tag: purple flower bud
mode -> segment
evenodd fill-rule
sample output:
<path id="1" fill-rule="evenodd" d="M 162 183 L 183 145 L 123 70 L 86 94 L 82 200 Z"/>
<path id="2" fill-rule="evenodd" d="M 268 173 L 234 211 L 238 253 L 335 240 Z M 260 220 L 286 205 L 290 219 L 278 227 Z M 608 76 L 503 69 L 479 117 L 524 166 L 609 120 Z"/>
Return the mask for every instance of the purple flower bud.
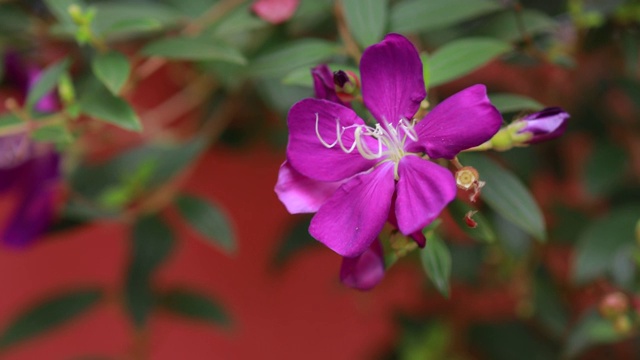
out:
<path id="1" fill-rule="evenodd" d="M 343 103 L 339 98 L 336 92 L 334 82 L 334 77 L 330 69 L 326 64 L 322 64 L 315 67 L 311 70 L 312 75 L 314 84 L 314 89 L 315 97 L 319 99 L 329 100 L 336 103 L 343 104 Z"/>
<path id="2" fill-rule="evenodd" d="M 344 87 L 346 83 L 350 81 L 348 74 L 344 71 L 342 70 L 338 70 L 333 73 L 333 78 L 334 84 L 340 87 Z"/>
<path id="3" fill-rule="evenodd" d="M 567 119 L 571 116 L 561 108 L 557 107 L 552 107 L 550 108 L 546 108 L 538 112 L 525 116 L 522 121 L 526 122 L 526 126 L 518 132 L 519 134 L 532 133 L 532 138 L 525 142 L 528 144 L 533 144 L 557 138 L 563 134 L 567 125 Z"/>
<path id="4" fill-rule="evenodd" d="M 340 278 L 343 284 L 358 290 L 369 290 L 376 286 L 381 281 L 384 276 L 385 270 L 384 255 L 382 247 L 379 240 L 375 240 L 365 252 L 355 258 L 344 257 L 342 263 L 340 273 Z"/>

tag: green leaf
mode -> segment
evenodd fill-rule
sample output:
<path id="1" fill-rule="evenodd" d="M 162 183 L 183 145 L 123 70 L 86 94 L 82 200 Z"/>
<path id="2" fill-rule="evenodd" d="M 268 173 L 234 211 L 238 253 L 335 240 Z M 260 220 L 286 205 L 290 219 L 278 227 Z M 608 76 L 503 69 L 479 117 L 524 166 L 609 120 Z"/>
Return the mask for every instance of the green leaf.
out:
<path id="1" fill-rule="evenodd" d="M 490 222 L 486 219 L 482 213 L 478 212 L 474 214 L 472 218 L 477 222 L 477 227 L 473 228 L 470 227 L 465 223 L 464 218 L 467 213 L 474 209 L 460 200 L 455 200 L 449 204 L 447 208 L 457 225 L 468 235 L 472 238 L 478 240 L 490 243 L 496 241 L 496 235 Z"/>
<path id="2" fill-rule="evenodd" d="M 231 254 L 236 251 L 236 245 L 235 236 L 230 224 L 230 220 L 218 206 L 203 199 L 196 197 L 182 194 L 175 202 L 181 214 L 188 222 L 193 227 L 211 243 L 225 251 L 226 253 Z"/>
<path id="3" fill-rule="evenodd" d="M 610 143 L 598 143 L 593 154 L 588 159 L 583 177 L 586 189 L 589 194 L 596 196 L 605 196 L 611 193 L 622 181 L 624 177 L 627 164 L 627 154 L 623 149 Z"/>
<path id="4" fill-rule="evenodd" d="M 94 289 L 84 289 L 74 291 L 46 299 L 32 306 L 10 322 L 10 323 L 0 336 L 0 348 L 5 348 L 29 340 L 42 334 L 60 327 L 90 310 L 102 297 L 102 291 Z"/>
<path id="5" fill-rule="evenodd" d="M 60 145 L 65 145 L 71 143 L 73 139 L 69 130 L 66 125 L 62 124 L 55 124 L 41 127 L 31 133 L 31 138 L 37 141 L 48 142 L 54 143 Z"/>
<path id="6" fill-rule="evenodd" d="M 568 338 L 565 342 L 564 354 L 564 358 L 574 358 L 590 346 L 598 344 L 616 342 L 622 340 L 624 336 L 617 332 L 613 326 L 613 322 L 603 318 L 593 309 L 584 314 L 578 321 L 569 334 Z"/>
<path id="7" fill-rule="evenodd" d="M 461 77 L 481 67 L 493 59 L 511 50 L 511 45 L 505 42 L 499 40 L 488 38 L 465 38 L 448 43 L 433 53 L 429 59 L 430 75 L 430 88 Z"/>
<path id="8" fill-rule="evenodd" d="M 287 233 L 281 241 L 276 251 L 273 261 L 276 267 L 281 267 L 285 264 L 295 255 L 301 251 L 317 245 L 319 244 L 309 233 L 308 229 L 312 218 L 307 216 L 303 216 L 298 219 L 293 226 Z"/>
<path id="9" fill-rule="evenodd" d="M 347 25 L 355 39 L 362 48 L 367 47 L 381 40 L 384 35 L 387 23 L 388 9 L 388 0 L 342 0 L 345 18 Z"/>
<path id="10" fill-rule="evenodd" d="M 70 6 L 75 4 L 81 7 L 81 8 L 85 8 L 84 1 L 80 0 L 43 0 L 49 10 L 57 19 L 60 23 L 68 25 L 73 25 L 74 23 L 70 15 L 68 10 Z"/>
<path id="11" fill-rule="evenodd" d="M 424 53 L 422 53 L 421 55 L 420 53 L 420 58 L 423 65 L 423 76 L 426 90 L 427 89 L 431 86 L 430 85 L 431 72 L 429 58 L 428 54 Z"/>
<path id="12" fill-rule="evenodd" d="M 56 87 L 57 83 L 60 78 L 70 65 L 70 60 L 66 58 L 47 67 L 41 74 L 38 80 L 29 91 L 26 101 L 26 107 L 31 110 L 37 103 L 37 102 Z"/>
<path id="13" fill-rule="evenodd" d="M 195 37 L 175 37 L 157 40 L 146 45 L 141 51 L 144 55 L 151 56 L 157 56 L 175 60 L 215 60 L 244 65 L 248 62 L 243 55 L 236 49 L 225 44 L 208 39 Z"/>
<path id="14" fill-rule="evenodd" d="M 636 223 L 640 218 L 640 207 L 636 206 L 628 206 L 616 209 L 605 217 L 590 223 L 584 230 L 580 236 L 576 248 L 576 253 L 575 260 L 573 264 L 573 278 L 578 283 L 585 283 L 605 274 L 614 265 L 614 261 L 618 253 L 627 246 L 635 244 L 635 229 Z"/>
<path id="15" fill-rule="evenodd" d="M 0 115 L 0 129 L 11 127 L 22 124 L 22 120 L 19 118 L 13 113 L 7 113 Z"/>
<path id="16" fill-rule="evenodd" d="M 231 320 L 222 306 L 220 306 L 217 302 L 206 295 L 191 290 L 181 289 L 174 289 L 160 295 L 158 303 L 159 306 L 177 315 L 193 319 L 202 320 L 217 325 L 230 326 Z"/>
<path id="17" fill-rule="evenodd" d="M 123 99 L 114 95 L 105 87 L 101 85 L 95 86 L 81 93 L 79 101 L 82 112 L 97 119 L 116 125 L 127 130 L 138 131 L 142 131 L 142 126 L 138 117 L 132 107 Z"/>
<path id="18" fill-rule="evenodd" d="M 450 284 L 449 284 L 451 272 L 451 253 L 446 245 L 435 232 L 431 231 L 425 234 L 426 238 L 427 238 L 425 248 L 420 251 L 420 256 L 422 265 L 428 276 L 441 294 L 448 298 L 450 294 Z"/>
<path id="19" fill-rule="evenodd" d="M 429 31 L 454 25 L 461 22 L 501 9 L 501 7 L 497 2 L 485 0 L 415 0 L 398 2 L 392 9 L 390 23 L 391 32 L 409 33 Z"/>
<path id="20" fill-rule="evenodd" d="M 92 69 L 96 77 L 110 90 L 112 94 L 117 95 L 121 90 L 128 78 L 131 70 L 130 64 L 126 56 L 118 52 L 113 51 L 105 54 L 100 54 L 93 59 L 92 64 Z"/>
<path id="21" fill-rule="evenodd" d="M 541 33 L 553 31 L 557 24 L 550 16 L 536 10 L 524 9 L 517 16 L 511 11 L 506 11 L 498 14 L 482 22 L 480 26 L 472 30 L 475 36 L 488 36 L 511 42 L 523 39 L 525 35 L 530 36 Z M 518 16 L 519 16 L 522 26 L 518 23 Z"/>
<path id="22" fill-rule="evenodd" d="M 505 93 L 495 93 L 489 95 L 492 104 L 502 113 L 516 112 L 524 110 L 529 110 L 536 111 L 541 110 L 544 106 L 535 100 L 525 96 L 515 94 Z"/>
<path id="23" fill-rule="evenodd" d="M 219 39 L 227 39 L 233 36 L 241 34 L 251 34 L 248 32 L 265 29 L 269 27 L 269 23 L 254 15 L 249 8 L 249 4 L 244 4 L 231 12 L 217 22 L 212 30 L 212 35 Z"/>
<path id="24" fill-rule="evenodd" d="M 306 66 L 314 66 L 335 55 L 339 52 L 340 47 L 334 43 L 325 40 L 313 39 L 304 39 L 290 42 L 285 45 L 269 51 L 260 55 L 252 61 L 248 69 L 251 75 L 263 77 L 282 77 L 294 70 Z"/>
<path id="25" fill-rule="evenodd" d="M 103 35 L 108 37 L 123 36 L 130 36 L 136 34 L 157 31 L 162 29 L 162 23 L 156 19 L 146 18 L 138 18 L 134 19 L 125 19 L 114 23 L 104 30 Z"/>
<path id="26" fill-rule="evenodd" d="M 96 16 L 92 24 L 92 26 L 98 35 L 104 35 L 109 34 L 110 37 L 127 35 L 131 35 L 131 27 L 126 32 L 117 29 L 123 24 L 137 21 L 148 26 L 149 23 L 159 24 L 163 29 L 177 25 L 182 17 L 172 8 L 158 2 L 146 1 L 103 1 L 92 3 L 91 7 L 96 9 Z"/>
<path id="27" fill-rule="evenodd" d="M 486 182 L 485 186 L 482 188 L 481 197 L 490 207 L 502 216 L 512 222 L 520 228 L 537 239 L 542 241 L 546 239 L 546 232 L 544 219 L 541 211 L 534 199 L 528 190 L 517 177 L 491 160 L 486 157 L 475 154 L 465 154 L 460 157 L 463 164 L 473 166 L 478 170 L 481 180 Z"/>
<path id="28" fill-rule="evenodd" d="M 154 305 L 154 297 L 151 285 L 151 279 L 154 272 L 166 259 L 174 246 L 174 236 L 170 227 L 156 215 L 148 215 L 137 220 L 134 226 L 132 236 L 132 248 L 131 261 L 126 275 L 125 294 L 125 302 L 129 315 L 136 326 L 141 328 L 145 324 Z"/>

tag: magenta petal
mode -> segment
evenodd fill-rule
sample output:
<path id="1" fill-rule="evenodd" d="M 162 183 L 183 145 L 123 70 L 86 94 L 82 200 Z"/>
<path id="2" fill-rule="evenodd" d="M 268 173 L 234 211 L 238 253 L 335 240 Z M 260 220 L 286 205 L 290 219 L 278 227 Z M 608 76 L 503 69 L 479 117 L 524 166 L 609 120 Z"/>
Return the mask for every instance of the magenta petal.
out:
<path id="1" fill-rule="evenodd" d="M 474 85 L 463 90 L 446 99 L 426 115 L 415 127 L 419 141 L 408 146 L 409 151 L 424 151 L 432 158 L 443 158 L 452 159 L 461 151 L 481 144 L 490 139 L 499 129 L 502 122 L 502 118 L 499 112 L 490 102 L 486 93 L 485 85 Z"/>
<path id="2" fill-rule="evenodd" d="M 373 288 L 381 281 L 384 276 L 385 270 L 384 256 L 382 247 L 379 240 L 375 240 L 371 245 L 364 253 L 357 257 L 353 258 L 343 258 L 340 273 L 340 278 L 343 283 L 348 286 L 360 290 L 368 290 Z"/>
<path id="3" fill-rule="evenodd" d="M 287 151 L 287 159 L 295 169 L 303 175 L 318 181 L 338 181 L 346 179 L 375 165 L 375 161 L 364 159 L 356 148 L 350 153 L 345 153 L 337 142 L 332 148 L 327 148 L 321 141 L 316 132 L 316 117 L 318 121 L 318 131 L 323 141 L 329 145 L 334 143 L 337 138 L 337 127 L 341 128 L 353 125 L 364 125 L 363 121 L 350 109 L 341 105 L 325 100 L 315 99 L 304 99 L 293 106 L 288 114 L 289 140 Z M 349 149 L 354 142 L 355 127 L 351 127 L 343 132 L 341 139 L 345 148 Z M 378 147 L 376 143 L 371 137 L 363 140 L 371 141 L 371 149 Z"/>
<path id="4" fill-rule="evenodd" d="M 411 42 L 399 34 L 388 34 L 383 41 L 366 49 L 362 56 L 360 65 L 363 102 L 375 118 L 380 122 L 386 121 L 392 124 L 396 123 L 401 119 L 411 119 L 419 108 L 421 101 L 426 97 L 426 93 L 423 76 L 423 67 L 417 51 Z"/>
<path id="5" fill-rule="evenodd" d="M 406 235 L 410 235 L 421 230 L 435 219 L 446 206 L 450 202 L 456 197 L 456 186 L 454 178 L 449 170 L 429 161 L 416 156 L 406 156 L 400 161 L 398 169 L 399 176 L 395 209 L 399 230 Z"/>
<path id="6" fill-rule="evenodd" d="M 344 183 L 319 210 L 312 220 L 309 229 L 310 234 L 315 238 L 340 255 L 348 257 L 358 256 L 364 252 L 379 234 L 387 219 L 395 186 L 393 171 L 394 167 L 392 162 L 386 162 L 367 173 L 361 174 Z"/>
<path id="7" fill-rule="evenodd" d="M 291 214 L 316 212 L 324 202 L 328 200 L 335 191 L 343 182 L 322 182 L 316 181 L 302 175 L 290 166 L 289 162 L 285 161 L 280 168 L 278 179 L 275 189 L 277 196 Z"/>
<path id="8" fill-rule="evenodd" d="M 519 131 L 519 133 L 530 133 L 534 136 L 526 143 L 533 144 L 553 139 L 562 135 L 566 129 L 567 125 L 567 119 L 571 116 L 561 108 L 557 107 L 553 107 L 551 108 L 546 108 L 541 111 L 526 116 L 522 120 L 526 122 L 526 127 Z"/>

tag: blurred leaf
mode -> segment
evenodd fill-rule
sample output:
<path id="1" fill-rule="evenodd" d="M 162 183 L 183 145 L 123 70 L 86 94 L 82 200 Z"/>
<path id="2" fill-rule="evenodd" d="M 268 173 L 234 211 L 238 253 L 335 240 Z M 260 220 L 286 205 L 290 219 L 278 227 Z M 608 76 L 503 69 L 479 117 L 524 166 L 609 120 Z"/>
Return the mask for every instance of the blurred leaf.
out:
<path id="1" fill-rule="evenodd" d="M 154 164 L 153 172 L 144 184 L 144 190 L 152 190 L 169 181 L 186 167 L 193 162 L 196 157 L 206 149 L 207 141 L 200 137 L 196 137 L 182 144 L 148 144 L 134 149 L 100 164 L 77 166 L 70 177 L 70 183 L 72 187 L 85 201 L 72 200 L 67 203 L 68 216 L 83 219 L 87 219 L 113 216 L 114 214 L 102 208 L 96 208 L 98 198 L 115 185 L 120 184 L 133 173 L 147 164 Z"/>
<path id="2" fill-rule="evenodd" d="M 155 270 L 166 260 L 174 245 L 174 236 L 171 228 L 160 218 L 156 215 L 148 215 L 137 220 L 134 226 L 132 236 L 132 250 L 130 262 L 126 275 L 125 294 L 125 301 L 128 313 L 136 327 L 144 326 L 154 305 L 154 298 L 151 286 L 151 279 Z"/>
<path id="3" fill-rule="evenodd" d="M 198 293 L 192 290 L 180 289 L 174 289 L 160 295 L 158 302 L 159 306 L 173 313 L 184 317 L 206 321 L 216 325 L 221 325 L 226 326 L 230 325 L 231 320 L 222 306 L 220 306 L 217 302 L 206 295 Z"/>
<path id="4" fill-rule="evenodd" d="M 172 7 L 181 12 L 181 13 L 193 18 L 197 18 L 203 15 L 206 11 L 211 9 L 215 5 L 220 1 L 218 0 L 165 0 L 165 2 L 171 5 Z"/>
<path id="5" fill-rule="evenodd" d="M 68 128 L 63 124 L 54 124 L 43 127 L 40 127 L 31 133 L 31 138 L 37 141 L 50 142 L 59 145 L 64 145 L 68 144 L 72 142 L 73 138 Z"/>
<path id="6" fill-rule="evenodd" d="M 614 328 L 612 322 L 603 318 L 593 309 L 584 313 L 583 315 L 570 332 L 563 352 L 566 358 L 572 358 L 578 355 L 592 345 L 617 342 L 623 338 Z"/>
<path id="7" fill-rule="evenodd" d="M 590 194 L 596 196 L 606 196 L 620 184 L 624 177 L 627 164 L 627 154 L 623 149 L 610 143 L 598 143 L 586 164 L 583 178 L 585 182 L 586 191 Z"/>
<path id="8" fill-rule="evenodd" d="M 473 326 L 470 334 L 471 342 L 475 348 L 479 349 L 486 359 L 497 360 L 536 360 L 557 359 L 557 350 L 555 346 L 528 328 L 523 324 L 515 322 L 502 322 L 504 323 L 483 324 Z"/>
<path id="9" fill-rule="evenodd" d="M 253 60 L 248 70 L 253 76 L 270 77 L 283 77 L 294 69 L 300 68 L 306 66 L 312 67 L 335 55 L 339 52 L 340 47 L 334 43 L 329 41 L 316 39 L 303 39 L 291 42 L 262 54 Z"/>
<path id="10" fill-rule="evenodd" d="M 131 68 L 128 59 L 123 54 L 113 51 L 111 52 L 97 55 L 92 62 L 92 69 L 96 77 L 115 95 L 119 93 L 126 82 L 129 76 Z"/>
<path id="11" fill-rule="evenodd" d="M 529 110 L 536 111 L 541 110 L 544 106 L 535 100 L 525 96 L 515 94 L 503 93 L 495 93 L 489 95 L 492 104 L 502 113 L 516 112 L 524 110 Z"/>
<path id="12" fill-rule="evenodd" d="M 557 25 L 553 19 L 540 11 L 528 9 L 525 9 L 516 14 L 512 11 L 508 11 L 502 12 L 483 21 L 479 27 L 473 29 L 472 32 L 475 36 L 485 36 L 494 37 L 506 41 L 515 41 L 523 39 L 525 35 L 530 36 L 541 33 L 553 31 Z M 522 28 L 518 25 L 518 17 L 522 24 Z M 524 34 L 521 30 L 524 29 Z"/>
<path id="13" fill-rule="evenodd" d="M 347 25 L 355 39 L 362 48 L 367 47 L 381 40 L 385 32 L 387 24 L 388 8 L 388 0 L 342 0 L 345 18 Z"/>
<path id="14" fill-rule="evenodd" d="M 317 246 L 319 243 L 309 234 L 308 229 L 311 221 L 311 217 L 307 216 L 298 217 L 298 220 L 284 237 L 277 248 L 273 261 L 276 267 L 281 267 L 291 259 L 297 253 L 310 247 Z"/>
<path id="15" fill-rule="evenodd" d="M 578 283 L 585 283 L 602 275 L 612 266 L 618 252 L 627 246 L 635 244 L 635 229 L 636 223 L 640 217 L 640 207 L 636 206 L 626 206 L 614 210 L 609 214 L 603 218 L 593 221 L 587 225 L 580 237 L 577 244 L 575 260 L 573 264 L 573 278 Z"/>
<path id="16" fill-rule="evenodd" d="M 162 23 L 156 19 L 146 18 L 138 18 L 136 19 L 127 19 L 121 20 L 112 24 L 106 29 L 104 31 L 103 35 L 108 37 L 113 36 L 124 36 L 155 31 L 162 29 Z"/>
<path id="17" fill-rule="evenodd" d="M 477 227 L 472 228 L 467 225 L 464 219 L 465 215 L 470 211 L 475 209 L 460 200 L 456 199 L 448 205 L 447 209 L 459 228 L 462 230 L 473 239 L 490 243 L 496 241 L 496 236 L 491 224 L 484 216 L 483 214 L 479 212 L 475 213 L 471 218 L 477 222 Z"/>
<path id="18" fill-rule="evenodd" d="M 524 259 L 530 252 L 533 244 L 531 236 L 516 225 L 499 214 L 494 212 L 492 218 L 492 222 L 496 231 L 501 244 L 506 251 L 513 257 L 520 260 Z"/>
<path id="19" fill-rule="evenodd" d="M 541 211 L 528 189 L 523 185 L 521 181 L 510 172 L 503 168 L 493 161 L 486 157 L 475 154 L 465 154 L 461 156 L 462 163 L 475 167 L 479 172 L 481 180 L 486 182 L 485 186 L 482 188 L 481 197 L 491 208 L 529 234 L 537 239 L 542 241 L 546 239 L 546 231 L 544 219 Z"/>
<path id="20" fill-rule="evenodd" d="M 401 343 L 398 349 L 398 359 L 407 360 L 433 360 L 452 359 L 450 353 L 452 345 L 453 333 L 451 326 L 441 322 L 436 322 L 423 326 L 412 326 L 412 328 L 406 326 L 401 337 Z"/>
<path id="21" fill-rule="evenodd" d="M 40 99 L 53 90 L 57 86 L 57 82 L 70 65 L 70 59 L 65 58 L 57 62 L 48 66 L 40 75 L 40 76 L 34 85 L 30 89 L 25 103 L 26 108 L 31 109 L 37 104 Z"/>
<path id="22" fill-rule="evenodd" d="M 81 8 L 85 8 L 86 6 L 83 0 L 43 0 L 49 10 L 63 26 L 67 25 L 73 25 L 74 23 L 70 15 L 68 10 L 71 5 L 75 4 L 81 7 Z"/>
<path id="23" fill-rule="evenodd" d="M 423 268 L 428 276 L 441 294 L 448 298 L 450 294 L 450 284 L 449 284 L 451 272 L 451 255 L 447 246 L 433 230 L 424 234 L 427 238 L 425 248 L 420 251 L 420 256 Z"/>
<path id="24" fill-rule="evenodd" d="M 19 118 L 13 113 L 6 113 L 0 115 L 0 129 L 7 127 L 11 127 L 22 123 L 22 120 Z"/>
<path id="25" fill-rule="evenodd" d="M 463 76 L 481 67 L 493 59 L 511 50 L 511 45 L 496 39 L 486 38 L 465 38 L 448 43 L 441 47 L 431 55 L 429 60 L 430 76 L 430 87 L 434 87 Z"/>
<path id="26" fill-rule="evenodd" d="M 0 337 L 0 348 L 5 348 L 41 335 L 46 332 L 53 330 L 75 319 L 89 310 L 101 299 L 103 293 L 99 290 L 93 289 L 85 289 L 81 290 L 76 290 L 54 297 L 48 298 L 32 306 L 12 320 Z"/>
<path id="27" fill-rule="evenodd" d="M 424 32 L 446 27 L 492 12 L 496 11 L 502 8 L 497 2 L 485 0 L 413 0 L 409 1 L 402 1 L 393 6 L 391 13 L 391 32 L 409 33 L 420 32 Z"/>
<path id="28" fill-rule="evenodd" d="M 195 229 L 215 246 L 220 248 L 228 254 L 232 254 L 236 251 L 237 247 L 234 234 L 230 224 L 230 220 L 218 206 L 204 199 L 183 194 L 176 199 L 176 204 L 181 214 L 188 222 Z"/>
<path id="29" fill-rule="evenodd" d="M 29 18 L 29 14 L 15 4 L 2 3 L 0 6 L 0 31 L 3 35 L 14 32 L 26 32 L 27 27 L 30 26 L 31 19 Z M 0 69 L 0 74 L 2 71 Z"/>
<path id="30" fill-rule="evenodd" d="M 267 28 L 271 25 L 269 23 L 254 15 L 249 8 L 249 4 L 245 4 L 232 11 L 217 22 L 212 30 L 214 36 L 223 40 L 235 35 L 245 33 L 252 31 Z"/>
<path id="31" fill-rule="evenodd" d="M 181 18 L 179 14 L 172 8 L 158 2 L 146 1 L 102 1 L 93 3 L 91 6 L 96 9 L 97 14 L 92 24 L 92 26 L 98 35 L 104 35 L 108 33 L 110 36 L 131 35 L 132 28 L 125 28 L 123 32 L 122 24 L 129 23 L 136 21 L 142 24 L 148 24 L 152 22 L 166 28 L 177 25 Z M 145 29 L 143 27 L 135 30 Z"/>
<path id="32" fill-rule="evenodd" d="M 535 286 L 533 299 L 534 303 L 534 316 L 546 329 L 550 333 L 557 339 L 562 339 L 567 329 L 569 322 L 569 315 L 567 311 L 563 306 L 558 289 L 553 284 L 547 274 L 537 274 L 535 281 Z"/>
<path id="33" fill-rule="evenodd" d="M 463 281 L 470 284 L 476 284 L 484 261 L 484 253 L 486 245 L 477 243 L 473 244 L 462 244 L 450 243 L 450 249 L 452 260 L 452 270 L 451 277 L 457 281 Z"/>
<path id="34" fill-rule="evenodd" d="M 113 124 L 127 130 L 138 131 L 142 131 L 142 126 L 137 115 L 131 106 L 123 99 L 114 95 L 105 87 L 101 85 L 99 86 L 94 86 L 91 90 L 82 92 L 79 101 L 82 112 L 99 120 Z"/>
<path id="35" fill-rule="evenodd" d="M 217 42 L 210 39 L 191 37 L 176 37 L 157 40 L 146 45 L 142 50 L 142 54 L 149 56 L 157 56 L 175 60 L 215 60 L 244 65 L 248 62 L 243 55 L 237 50 L 220 42 Z"/>

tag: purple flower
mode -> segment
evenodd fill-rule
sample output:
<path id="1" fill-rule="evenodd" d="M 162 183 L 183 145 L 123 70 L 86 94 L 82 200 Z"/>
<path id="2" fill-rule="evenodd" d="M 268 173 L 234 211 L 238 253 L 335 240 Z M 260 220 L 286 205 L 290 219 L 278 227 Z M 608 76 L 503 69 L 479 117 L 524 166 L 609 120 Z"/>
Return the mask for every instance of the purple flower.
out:
<path id="1" fill-rule="evenodd" d="M 389 217 L 392 207 L 399 231 L 409 237 L 431 223 L 455 196 L 456 190 L 455 180 L 449 170 L 428 160 L 439 158 L 451 159 L 462 150 L 481 144 L 492 137 L 498 130 L 502 120 L 498 112 L 489 102 L 484 85 L 476 85 L 459 92 L 440 104 L 419 121 L 412 119 L 426 95 L 422 72 L 422 64 L 415 48 L 407 39 L 397 34 L 390 34 L 381 42 L 368 48 L 362 56 L 360 67 L 362 94 L 365 105 L 378 122 L 370 127 L 351 109 L 341 104 L 323 99 L 304 99 L 293 106 L 288 114 L 289 138 L 286 166 L 310 181 L 340 184 L 330 196 L 325 191 L 312 196 L 313 204 L 307 209 L 318 209 L 309 228 L 310 234 L 343 257 L 358 257 L 369 249 Z M 285 185 L 280 181 L 280 195 L 289 188 L 301 188 L 294 180 Z M 310 198 L 304 198 L 300 203 L 311 204 Z"/>
<path id="2" fill-rule="evenodd" d="M 335 89 L 334 76 L 330 69 L 326 64 L 322 64 L 313 68 L 311 71 L 314 83 L 314 89 L 315 97 L 319 99 L 323 99 L 331 101 L 337 103 L 345 105 L 339 97 Z"/>
<path id="3" fill-rule="evenodd" d="M 383 250 L 379 240 L 376 239 L 364 253 L 357 257 L 353 258 L 344 257 L 341 265 L 340 274 L 341 281 L 346 285 L 359 290 L 368 290 L 374 287 L 381 281 L 384 276 L 385 267 Z"/>
<path id="4" fill-rule="evenodd" d="M 557 107 L 553 107 L 549 108 L 546 108 L 538 112 L 526 116 L 521 120 L 527 124 L 522 129 L 518 131 L 518 134 L 531 134 L 531 138 L 524 142 L 528 144 L 533 144 L 553 139 L 562 135 L 566 129 L 567 125 L 567 119 L 571 116 L 561 108 Z"/>
<path id="5" fill-rule="evenodd" d="M 55 209 L 55 186 L 60 177 L 59 165 L 60 158 L 51 145 L 35 143 L 25 133 L 0 137 L 0 193 L 11 191 L 19 192 L 19 201 L 16 209 L 9 219 L 7 226 L 2 234 L 2 242 L 14 246 L 24 246 L 30 243 L 47 229 L 52 221 Z M 5 64 L 6 80 L 26 94 L 40 76 L 40 72 L 26 66 L 16 54 L 10 53 L 5 56 Z M 52 111 L 59 107 L 55 94 L 51 93 L 44 96 L 36 105 L 36 110 L 43 112 Z"/>

